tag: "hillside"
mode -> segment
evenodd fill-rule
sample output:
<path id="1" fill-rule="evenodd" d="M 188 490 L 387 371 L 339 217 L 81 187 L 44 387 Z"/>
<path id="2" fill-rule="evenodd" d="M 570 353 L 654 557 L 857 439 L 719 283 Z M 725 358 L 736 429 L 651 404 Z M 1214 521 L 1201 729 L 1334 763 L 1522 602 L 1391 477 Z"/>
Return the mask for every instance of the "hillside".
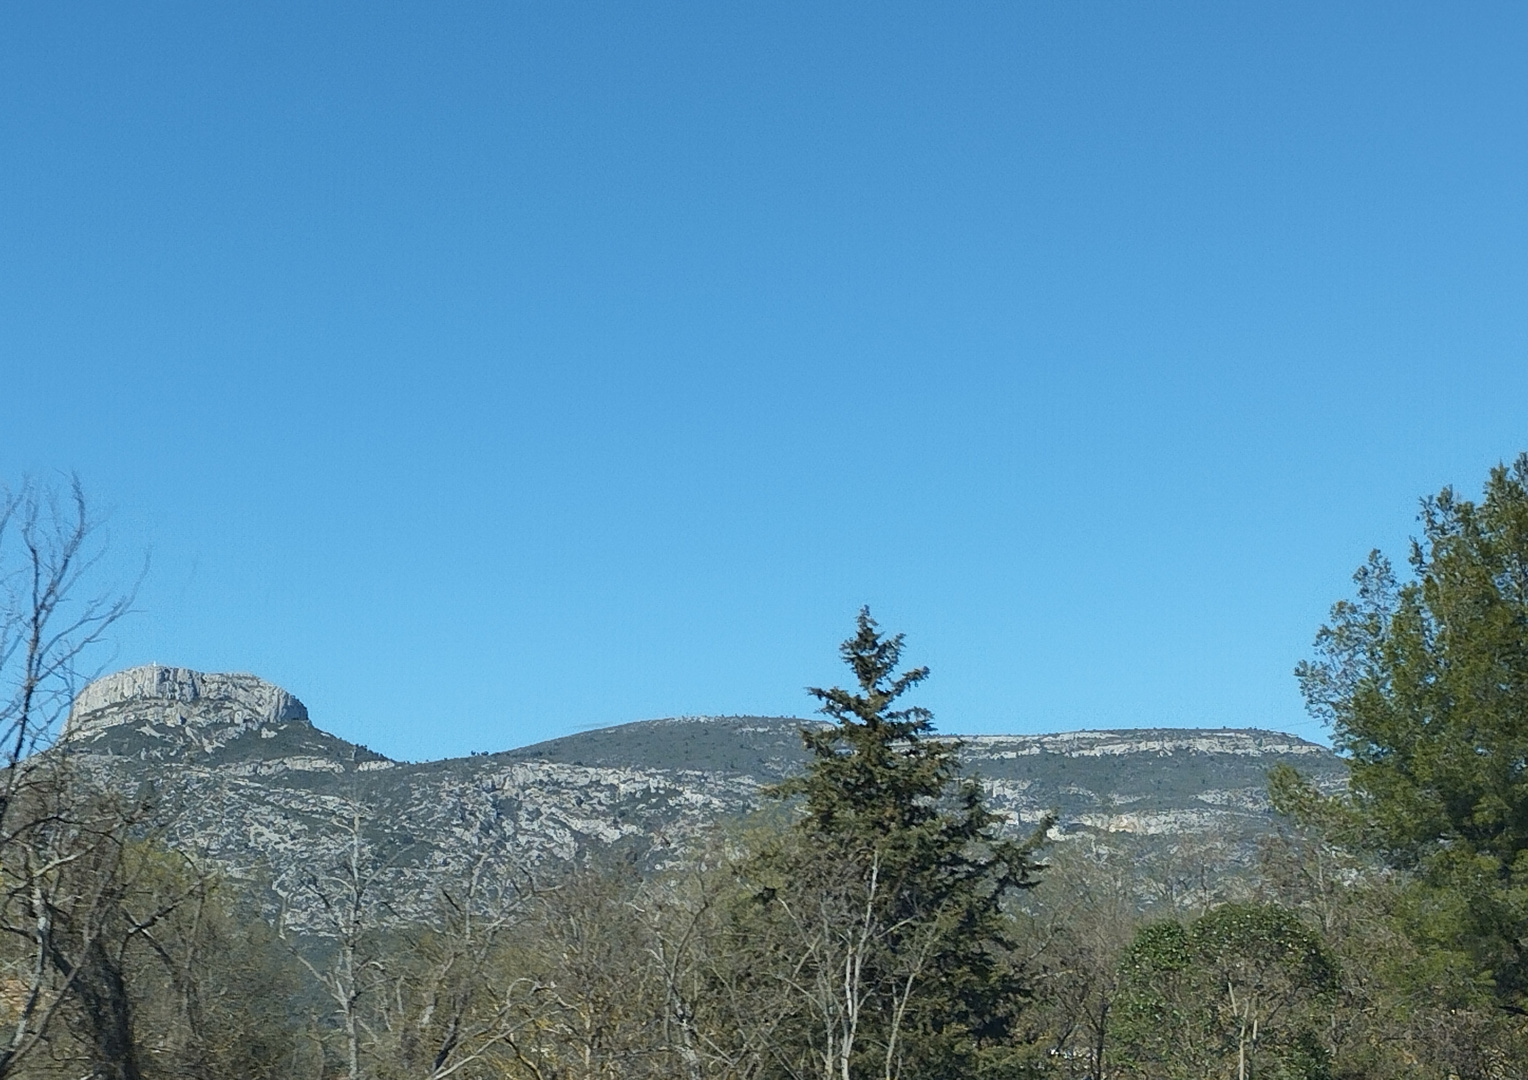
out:
<path id="1" fill-rule="evenodd" d="M 153 781 L 162 793 L 172 841 L 209 858 L 235 876 L 263 883 L 274 906 L 298 929 L 322 930 L 320 908 L 309 878 L 341 859 L 356 830 L 397 912 L 422 915 L 440 882 L 462 873 L 479 858 L 522 871 L 544 870 L 585 853 L 619 851 L 647 865 L 663 865 L 680 845 L 719 821 L 759 805 L 761 787 L 802 766 L 798 718 L 698 717 L 645 721 L 590 731 L 504 752 L 416 764 L 398 763 L 316 728 L 298 698 L 258 678 L 152 666 L 106 676 L 81 692 L 58 749 L 100 782 L 127 787 Z M 1329 750 L 1292 736 L 1257 730 L 1142 729 L 1031 736 L 977 736 L 964 739 L 963 762 L 984 782 L 993 806 L 1024 832 L 1050 811 L 1059 815 L 1056 839 L 1089 834 L 1164 839 L 1193 834 L 1244 847 L 1272 826 L 1262 789 L 1267 768 L 1286 761 L 1329 788 L 1342 782 L 1345 767 Z"/>

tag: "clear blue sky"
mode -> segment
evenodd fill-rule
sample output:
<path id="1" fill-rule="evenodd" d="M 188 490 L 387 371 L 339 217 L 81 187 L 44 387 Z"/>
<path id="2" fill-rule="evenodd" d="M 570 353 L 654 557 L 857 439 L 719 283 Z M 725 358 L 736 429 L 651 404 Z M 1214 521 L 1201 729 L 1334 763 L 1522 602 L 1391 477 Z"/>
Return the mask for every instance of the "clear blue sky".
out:
<path id="1" fill-rule="evenodd" d="M 1289 672 L 1370 546 L 1403 555 L 1418 496 L 1450 482 L 1476 492 L 1490 464 L 1528 448 L 1528 8 L 1517 4 L 305 4 L 6 4 L 0 18 L 0 475 L 76 470 L 111 522 L 120 569 L 153 550 L 136 617 L 121 629 L 116 660 L 259 672 L 303 697 L 319 724 L 393 755 L 417 759 L 506 747 L 595 725 L 681 713 L 803 712 L 805 684 L 840 680 L 834 651 L 863 602 L 935 670 L 924 697 L 945 731 L 1023 731 L 1142 725 L 1260 725 L 1314 734 Z"/>

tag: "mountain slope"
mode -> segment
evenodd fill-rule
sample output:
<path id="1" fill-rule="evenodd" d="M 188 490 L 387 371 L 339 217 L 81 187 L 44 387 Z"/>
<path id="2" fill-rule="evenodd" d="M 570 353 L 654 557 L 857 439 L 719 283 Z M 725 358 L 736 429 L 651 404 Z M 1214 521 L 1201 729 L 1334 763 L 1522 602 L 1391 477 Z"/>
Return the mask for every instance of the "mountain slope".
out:
<path id="1" fill-rule="evenodd" d="M 759 805 L 760 788 L 803 766 L 800 726 L 819 722 L 792 718 L 702 717 L 646 721 L 591 731 L 501 753 L 415 764 L 398 763 L 318 729 L 296 697 L 257 678 L 151 666 L 104 677 L 82 691 L 58 748 L 103 783 L 129 787 L 154 782 L 163 794 L 171 840 L 268 889 L 271 904 L 296 930 L 324 931 L 319 878 L 342 861 L 355 840 L 376 869 L 389 907 L 405 918 L 424 915 L 442 883 L 464 874 L 478 859 L 530 873 L 593 851 L 623 851 L 648 865 L 662 865 L 681 844 L 720 820 Z M 1329 750 L 1294 737 L 1266 731 L 1149 729 L 1034 736 L 978 736 L 964 740 L 963 761 L 986 785 L 992 806 L 1022 831 L 1051 811 L 1059 812 L 1057 837 L 1094 833 L 1166 838 L 1193 832 L 1243 846 L 1272 826 L 1262 791 L 1267 767 L 1287 761 L 1329 788 L 1341 784 L 1346 768 Z"/>

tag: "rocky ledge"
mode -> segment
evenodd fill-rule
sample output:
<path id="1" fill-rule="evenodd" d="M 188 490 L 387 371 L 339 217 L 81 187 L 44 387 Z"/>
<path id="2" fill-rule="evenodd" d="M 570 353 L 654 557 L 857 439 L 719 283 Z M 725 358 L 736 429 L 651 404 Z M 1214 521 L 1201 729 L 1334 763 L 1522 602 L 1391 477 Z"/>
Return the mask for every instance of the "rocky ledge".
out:
<path id="1" fill-rule="evenodd" d="M 161 727 L 207 727 L 228 735 L 293 723 L 309 723 L 306 707 L 292 694 L 253 675 L 241 673 L 206 673 L 154 664 L 132 668 L 94 680 L 76 697 L 64 730 L 65 739 L 88 740 L 122 724 L 145 724 Z"/>

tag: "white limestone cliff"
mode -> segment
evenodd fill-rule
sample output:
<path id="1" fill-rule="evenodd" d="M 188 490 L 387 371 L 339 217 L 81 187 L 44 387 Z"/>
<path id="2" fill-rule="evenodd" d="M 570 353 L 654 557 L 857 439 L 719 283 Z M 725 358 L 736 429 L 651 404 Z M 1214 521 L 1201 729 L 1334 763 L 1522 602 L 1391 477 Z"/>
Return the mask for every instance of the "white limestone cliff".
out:
<path id="1" fill-rule="evenodd" d="M 89 738 L 123 724 L 251 730 L 295 722 L 308 723 L 307 709 L 299 699 L 281 688 L 250 674 L 201 672 L 156 664 L 136 667 L 102 677 L 88 684 L 77 697 L 63 731 L 64 739 Z"/>

